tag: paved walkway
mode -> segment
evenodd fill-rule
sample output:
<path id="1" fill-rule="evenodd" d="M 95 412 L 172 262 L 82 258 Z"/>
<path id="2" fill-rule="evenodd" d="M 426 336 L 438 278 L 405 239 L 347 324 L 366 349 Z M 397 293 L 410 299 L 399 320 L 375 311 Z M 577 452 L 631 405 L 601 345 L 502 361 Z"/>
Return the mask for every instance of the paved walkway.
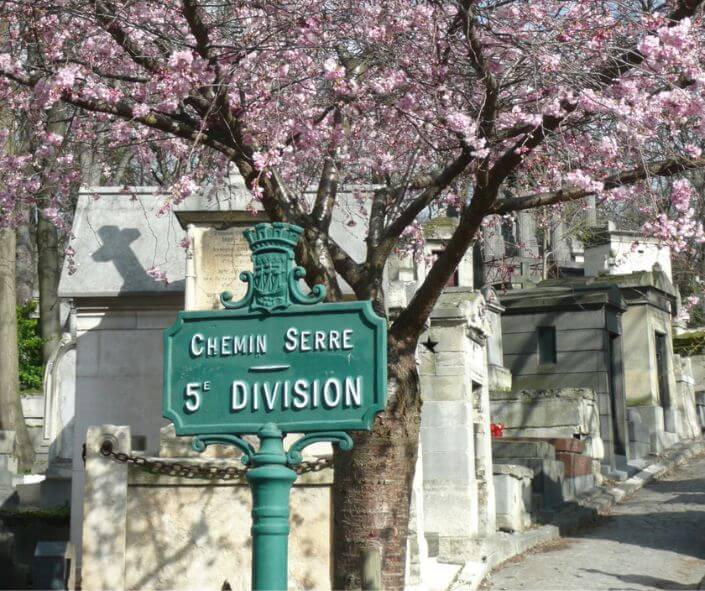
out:
<path id="1" fill-rule="evenodd" d="M 597 525 L 575 537 L 566 538 L 533 553 L 512 560 L 494 572 L 481 588 L 489 590 L 591 590 L 696 589 L 705 575 L 705 456 L 699 456 L 662 479 L 649 484 L 630 499 L 615 507 L 612 514 L 601 518 Z"/>

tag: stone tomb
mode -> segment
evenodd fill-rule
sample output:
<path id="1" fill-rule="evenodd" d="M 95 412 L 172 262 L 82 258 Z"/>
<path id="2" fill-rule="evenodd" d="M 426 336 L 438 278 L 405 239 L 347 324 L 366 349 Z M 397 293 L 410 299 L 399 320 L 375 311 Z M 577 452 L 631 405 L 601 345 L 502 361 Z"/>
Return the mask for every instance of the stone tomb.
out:
<path id="1" fill-rule="evenodd" d="M 446 288 L 433 312 L 428 333 L 421 340 L 419 351 L 421 390 L 424 402 L 421 429 L 423 476 L 424 526 L 431 554 L 446 562 L 459 562 L 476 557 L 481 547 L 496 531 L 492 466 L 487 358 L 487 335 L 491 322 L 484 297 L 471 288 Z"/>
<path id="2" fill-rule="evenodd" d="M 184 308 L 185 252 L 181 244 L 185 236 L 174 214 L 156 215 L 167 198 L 154 187 L 83 189 L 79 196 L 70 245 L 76 252 L 73 262 L 67 259 L 60 280 L 59 295 L 72 304 L 64 341 L 74 348 L 55 362 L 47 395 L 47 431 L 52 449 L 71 463 L 71 539 L 76 550 L 76 562 L 81 565 L 83 520 L 84 466 L 81 453 L 88 428 L 93 425 L 118 424 L 129 426 L 144 452 L 155 454 L 160 446 L 160 428 L 165 424 L 161 411 L 163 330 L 173 323 L 177 312 Z M 176 208 L 207 211 L 211 208 L 244 210 L 250 199 L 242 184 L 236 177 L 210 200 L 204 192 L 192 196 Z M 167 274 L 168 283 L 156 281 L 147 271 L 156 266 Z"/>
<path id="3" fill-rule="evenodd" d="M 617 287 L 612 285 L 603 286 L 558 285 L 511 291 L 501 297 L 501 303 L 506 309 L 502 318 L 505 363 L 513 375 L 512 392 L 550 391 L 565 388 L 586 388 L 595 392 L 599 415 L 600 438 L 604 444 L 603 463 L 607 472 L 626 462 L 629 442 L 627 434 L 622 335 L 622 315 L 626 307 Z M 547 417 L 546 429 L 557 426 L 555 420 Z M 506 396 L 498 393 L 497 405 Z M 535 429 L 540 426 L 536 423 L 524 426 Z M 553 437 L 565 436 L 556 431 Z M 550 404 L 550 398 L 545 398 L 545 404 Z"/>
<path id="4" fill-rule="evenodd" d="M 100 444 L 107 439 L 113 441 L 115 451 L 133 453 L 129 427 L 105 426 L 89 428 L 87 439 L 86 476 L 83 533 L 82 589 L 222 589 L 226 581 L 234 591 L 250 590 L 251 554 L 250 528 L 251 496 L 248 485 L 242 482 L 179 477 L 146 472 L 132 465 L 117 463 L 100 455 Z M 292 527 L 289 539 L 289 580 L 293 589 L 329 589 L 329 529 L 331 469 L 300 476 L 292 491 L 291 502 Z M 242 467 L 232 448 L 209 449 L 205 456 L 189 449 L 190 438 L 175 437 L 172 426 L 162 429 L 159 457 L 146 457 L 147 461 L 199 464 L 207 463 L 229 468 Z"/>

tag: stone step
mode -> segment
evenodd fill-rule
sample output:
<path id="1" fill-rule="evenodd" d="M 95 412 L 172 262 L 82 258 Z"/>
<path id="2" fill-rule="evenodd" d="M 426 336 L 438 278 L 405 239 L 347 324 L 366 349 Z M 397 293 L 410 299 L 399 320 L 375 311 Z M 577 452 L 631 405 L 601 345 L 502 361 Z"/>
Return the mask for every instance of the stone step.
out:
<path id="1" fill-rule="evenodd" d="M 502 439 L 492 439 L 492 449 L 493 459 L 528 458 L 543 459 L 547 459 L 551 460 L 555 459 L 555 449 L 548 441 L 525 439 Z"/>
<path id="2" fill-rule="evenodd" d="M 46 472 L 47 478 L 72 479 L 72 460 L 68 459 L 60 459 L 58 460 L 54 460 L 50 463 Z"/>
<path id="3" fill-rule="evenodd" d="M 602 474 L 608 479 L 616 481 L 621 482 L 625 481 L 628 477 L 628 472 L 623 470 L 613 469 L 608 466 L 602 465 Z"/>

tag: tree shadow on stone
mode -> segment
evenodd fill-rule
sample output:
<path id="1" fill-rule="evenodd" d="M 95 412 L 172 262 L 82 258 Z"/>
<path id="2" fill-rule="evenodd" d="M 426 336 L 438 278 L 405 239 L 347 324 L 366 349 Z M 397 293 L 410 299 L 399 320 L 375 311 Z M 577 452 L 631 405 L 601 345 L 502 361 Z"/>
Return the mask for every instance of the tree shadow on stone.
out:
<path id="1" fill-rule="evenodd" d="M 705 522 L 705 511 L 685 510 L 686 511 L 633 514 L 622 514 L 600 518 L 600 526 L 575 537 L 591 539 L 604 539 L 635 546 L 667 551 L 684 556 L 691 556 L 705 561 L 705 547 L 702 536 L 702 529 Z"/>

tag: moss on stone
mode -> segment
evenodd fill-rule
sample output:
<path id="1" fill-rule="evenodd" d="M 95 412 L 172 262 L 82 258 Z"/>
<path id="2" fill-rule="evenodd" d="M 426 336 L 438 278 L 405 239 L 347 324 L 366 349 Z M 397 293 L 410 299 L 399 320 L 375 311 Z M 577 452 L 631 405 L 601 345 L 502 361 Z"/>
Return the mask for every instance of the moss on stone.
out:
<path id="1" fill-rule="evenodd" d="M 687 356 L 699 354 L 705 352 L 705 330 L 701 330 L 699 331 L 691 332 L 684 334 L 674 336 L 673 341 L 673 345 L 674 353 Z"/>
<path id="2" fill-rule="evenodd" d="M 0 509 L 0 521 L 9 526 L 26 524 L 32 522 L 42 522 L 54 525 L 68 525 L 70 521 L 70 509 L 68 505 L 46 508 L 34 508 Z"/>
<path id="3" fill-rule="evenodd" d="M 651 395 L 647 395 L 634 398 L 628 397 L 626 403 L 628 407 L 632 407 L 647 406 L 653 404 L 653 399 Z"/>

